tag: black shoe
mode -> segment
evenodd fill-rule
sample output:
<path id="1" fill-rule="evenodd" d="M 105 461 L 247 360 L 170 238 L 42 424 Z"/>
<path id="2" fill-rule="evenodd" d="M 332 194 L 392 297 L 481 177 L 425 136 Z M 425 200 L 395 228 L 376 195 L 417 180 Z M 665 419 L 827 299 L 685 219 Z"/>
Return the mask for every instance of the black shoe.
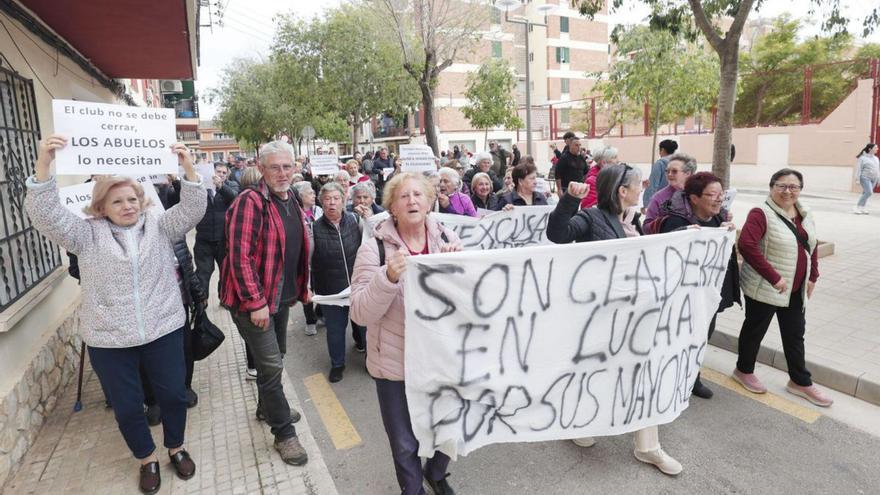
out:
<path id="1" fill-rule="evenodd" d="M 431 480 L 425 477 L 425 483 L 429 489 L 429 493 L 431 493 L 434 495 L 453 495 L 455 493 L 449 485 L 446 479 L 449 475 L 447 472 L 441 480 Z"/>
<path id="2" fill-rule="evenodd" d="M 173 455 L 169 453 L 169 458 L 178 477 L 183 480 L 189 480 L 195 475 L 196 465 L 186 450 L 181 450 Z"/>
<path id="3" fill-rule="evenodd" d="M 295 423 L 299 422 L 301 418 L 301 414 L 294 409 L 290 409 L 291 418 L 291 422 L 295 424 Z M 265 415 L 261 412 L 261 407 L 258 403 L 258 405 L 255 416 L 258 421 L 265 421 Z"/>
<path id="4" fill-rule="evenodd" d="M 198 394 L 191 389 L 187 389 L 186 393 L 187 399 L 187 408 L 191 408 L 195 407 L 198 403 Z"/>
<path id="5" fill-rule="evenodd" d="M 150 462 L 141 466 L 139 480 L 139 488 L 142 493 L 149 495 L 157 493 L 161 486 L 161 479 L 159 466 L 159 462 Z"/>
<path id="6" fill-rule="evenodd" d="M 711 399 L 714 394 L 711 389 L 710 389 L 703 384 L 699 378 L 695 382 L 692 391 L 692 395 L 705 399 Z"/>
<path id="7" fill-rule="evenodd" d="M 356 351 L 360 353 L 364 353 L 366 352 L 366 348 L 364 343 L 356 343 L 355 346 Z"/>
<path id="8" fill-rule="evenodd" d="M 341 366 L 339 367 L 335 367 L 331 368 L 329 375 L 329 382 L 334 383 L 341 381 L 343 377 L 345 366 Z"/>
<path id="9" fill-rule="evenodd" d="M 112 409 L 112 404 L 110 400 L 109 399 L 105 399 L 104 403 L 105 409 Z"/>
<path id="10" fill-rule="evenodd" d="M 157 404 L 147 406 L 145 413 L 147 420 L 149 426 L 155 426 L 161 424 L 161 412 L 160 408 L 158 404 Z"/>

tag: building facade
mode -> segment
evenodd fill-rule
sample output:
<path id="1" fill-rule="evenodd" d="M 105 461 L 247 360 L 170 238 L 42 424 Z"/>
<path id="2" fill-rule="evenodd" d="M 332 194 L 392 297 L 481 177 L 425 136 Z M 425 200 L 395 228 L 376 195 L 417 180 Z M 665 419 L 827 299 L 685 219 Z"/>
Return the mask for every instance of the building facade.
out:
<path id="1" fill-rule="evenodd" d="M 41 425 L 56 406 L 61 391 L 74 384 L 82 342 L 78 336 L 79 286 L 66 272 L 64 252 L 33 229 L 23 207 L 25 178 L 33 173 L 39 139 L 53 132 L 52 99 L 73 99 L 105 103 L 153 106 L 160 105 L 154 79 L 194 79 L 197 63 L 198 1 L 159 2 L 147 9 L 137 0 L 122 0 L 91 5 L 86 2 L 59 2 L 51 0 L 13 0 L 0 3 L 0 15 L 10 34 L 0 38 L 0 114 L 4 129 L 0 136 L 0 159 L 4 171 L 0 181 L 4 229 L 0 235 L 0 275 L 5 285 L 0 294 L 0 492 L 35 439 Z M 63 186 L 81 181 L 80 177 L 60 177 Z"/>

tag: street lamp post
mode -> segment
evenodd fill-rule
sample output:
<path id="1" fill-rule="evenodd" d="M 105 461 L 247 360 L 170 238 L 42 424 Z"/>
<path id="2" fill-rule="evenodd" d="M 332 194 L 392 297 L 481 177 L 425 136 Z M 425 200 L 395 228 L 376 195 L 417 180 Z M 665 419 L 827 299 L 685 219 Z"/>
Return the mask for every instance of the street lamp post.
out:
<path id="1" fill-rule="evenodd" d="M 517 8 L 523 5 L 521 0 L 496 0 L 495 6 L 505 11 L 505 21 L 510 23 L 523 25 L 525 34 L 525 75 L 526 117 L 526 126 L 527 142 L 526 153 L 532 157 L 533 139 L 531 120 L 531 89 L 530 66 L 530 50 L 529 35 L 533 26 L 547 27 L 547 14 L 551 11 L 555 9 L 555 5 L 547 4 L 540 5 L 535 8 L 544 14 L 544 23 L 533 22 L 526 17 L 518 18 L 509 18 L 508 12 Z"/>

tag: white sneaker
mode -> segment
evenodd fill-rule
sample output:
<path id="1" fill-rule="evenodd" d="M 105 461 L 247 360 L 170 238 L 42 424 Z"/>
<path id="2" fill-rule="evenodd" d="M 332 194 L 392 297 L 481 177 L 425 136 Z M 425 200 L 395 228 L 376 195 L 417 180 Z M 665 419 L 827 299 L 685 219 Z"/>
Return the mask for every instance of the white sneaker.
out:
<path id="1" fill-rule="evenodd" d="M 586 448 L 594 446 L 596 442 L 594 437 L 582 437 L 580 438 L 572 439 L 572 442 L 577 446 Z"/>
<path id="2" fill-rule="evenodd" d="M 870 211 L 866 208 L 862 208 L 861 210 L 861 214 L 865 215 L 869 215 L 870 213 Z"/>
<path id="3" fill-rule="evenodd" d="M 247 368 L 246 373 L 246 380 L 256 380 L 257 378 L 257 370 L 253 368 Z"/>
<path id="4" fill-rule="evenodd" d="M 863 210 L 862 208 L 858 206 L 854 206 L 853 209 L 853 213 L 858 215 L 862 214 Z"/>
<path id="5" fill-rule="evenodd" d="M 652 464 L 665 474 L 673 476 L 677 475 L 682 472 L 683 469 L 681 464 L 676 460 L 664 452 L 662 448 L 659 448 L 653 451 L 643 452 L 634 449 L 634 455 L 637 460 L 645 463 Z"/>
<path id="6" fill-rule="evenodd" d="M 309 336 L 313 336 L 317 334 L 316 324 L 307 324 L 305 330 L 305 335 Z"/>

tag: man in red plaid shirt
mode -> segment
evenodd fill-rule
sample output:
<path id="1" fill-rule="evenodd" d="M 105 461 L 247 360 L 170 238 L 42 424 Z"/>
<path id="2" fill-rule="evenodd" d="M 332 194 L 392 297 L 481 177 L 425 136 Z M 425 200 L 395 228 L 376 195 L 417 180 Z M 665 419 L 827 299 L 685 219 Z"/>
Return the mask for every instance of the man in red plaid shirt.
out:
<path id="1" fill-rule="evenodd" d="M 275 447 L 287 464 L 304 465 L 309 458 L 297 438 L 294 423 L 300 419 L 300 414 L 290 409 L 282 387 L 283 356 L 286 352 L 286 331 L 290 307 L 299 301 L 306 303 L 310 300 L 308 285 L 308 234 L 298 196 L 291 186 L 294 150 L 290 145 L 280 140 L 264 144 L 260 151 L 259 169 L 263 177 L 257 185 L 244 189 L 227 210 L 225 231 L 227 253 L 221 268 L 220 303 L 229 310 L 240 334 L 250 348 L 256 369 L 259 395 L 257 418 L 266 420 L 275 438 Z"/>

